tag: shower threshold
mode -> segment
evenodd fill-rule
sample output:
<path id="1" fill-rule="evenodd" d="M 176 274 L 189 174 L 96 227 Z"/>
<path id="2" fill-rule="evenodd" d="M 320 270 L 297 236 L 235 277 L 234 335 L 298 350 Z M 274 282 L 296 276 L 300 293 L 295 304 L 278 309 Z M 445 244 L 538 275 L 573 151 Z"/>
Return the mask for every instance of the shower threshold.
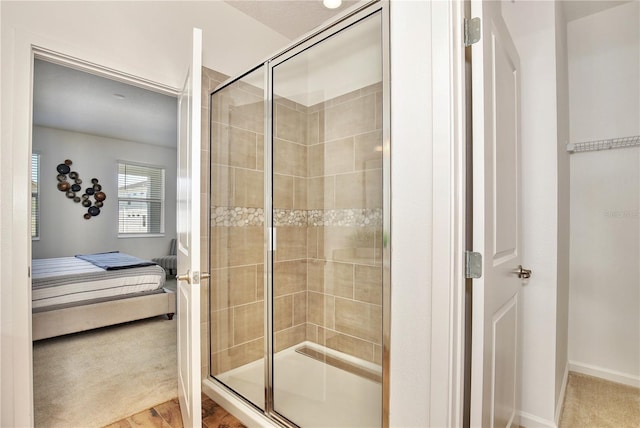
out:
<path id="1" fill-rule="evenodd" d="M 317 345 L 310 342 L 305 342 L 279 352 L 275 355 L 273 364 L 274 406 L 275 411 L 302 427 L 381 427 L 381 419 L 382 387 L 379 366 Z M 264 410 L 264 361 L 260 360 L 234 369 L 216 376 L 217 379 L 260 408 Z"/>

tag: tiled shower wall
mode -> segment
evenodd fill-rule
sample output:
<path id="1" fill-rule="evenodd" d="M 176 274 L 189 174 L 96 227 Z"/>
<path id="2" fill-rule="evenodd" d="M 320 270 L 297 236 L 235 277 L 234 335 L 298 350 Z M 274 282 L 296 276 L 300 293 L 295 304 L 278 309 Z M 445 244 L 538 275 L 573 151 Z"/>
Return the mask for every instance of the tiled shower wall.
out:
<path id="1" fill-rule="evenodd" d="M 309 340 L 372 362 L 381 363 L 382 290 L 382 214 L 381 85 L 374 85 L 308 108 L 281 97 L 274 100 L 274 123 L 273 190 L 274 222 L 277 229 L 277 248 L 274 255 L 274 323 L 276 352 Z M 264 246 L 263 115 L 263 92 L 239 81 L 226 90 L 212 123 L 213 159 L 211 166 L 213 184 L 211 228 L 211 278 L 212 351 L 213 373 L 220 373 L 264 357 L 264 277 L 263 254 Z"/>
<path id="2" fill-rule="evenodd" d="M 382 357 L 382 84 L 375 84 L 308 108 L 308 131 L 310 137 L 308 151 L 308 298 L 307 339 L 365 360 L 381 364 Z"/>

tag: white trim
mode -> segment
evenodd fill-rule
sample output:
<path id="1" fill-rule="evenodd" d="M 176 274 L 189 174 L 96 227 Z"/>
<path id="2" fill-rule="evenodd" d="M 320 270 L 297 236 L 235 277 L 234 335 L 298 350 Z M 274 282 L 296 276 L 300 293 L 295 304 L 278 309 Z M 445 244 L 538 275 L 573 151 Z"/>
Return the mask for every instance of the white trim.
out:
<path id="1" fill-rule="evenodd" d="M 238 419 L 248 427 L 279 427 L 276 423 L 268 418 L 261 412 L 217 383 L 208 378 L 202 380 L 202 391 L 213 400 Z"/>
<path id="2" fill-rule="evenodd" d="M 562 411 L 565 400 L 566 389 L 568 381 L 569 367 L 569 361 L 565 366 L 561 388 L 558 401 L 556 406 L 555 417 L 555 421 L 556 425 L 559 425 L 560 420 L 562 413 Z"/>
<path id="3" fill-rule="evenodd" d="M 76 70 L 88 66 L 96 74 L 100 69 L 112 78 L 119 76 L 126 82 L 158 92 L 171 94 L 175 92 L 169 86 L 153 82 L 78 59 L 74 56 L 63 53 L 74 48 L 44 36 L 17 28 L 14 33 L 14 41 L 8 41 L 11 51 L 8 55 L 14 62 L 8 66 L 9 72 L 3 76 L 3 86 L 10 87 L 11 92 L 2 94 L 3 102 L 11 107 L 12 115 L 3 113 L 2 119 L 9 117 L 3 128 L 1 153 L 4 160 L 2 171 L 2 205 L 0 214 L 3 243 L 1 249 L 2 261 L 0 314 L 3 334 L 0 345 L 2 349 L 2 401 L 0 405 L 0 425 L 21 427 L 34 425 L 31 311 L 31 293 L 29 271 L 31 261 L 30 166 L 32 147 L 32 104 L 33 62 L 36 55 L 51 60 L 57 56 L 67 67 L 76 60 Z M 84 52 L 89 58 L 92 52 Z M 10 376 L 5 370 L 11 370 Z"/>
<path id="4" fill-rule="evenodd" d="M 540 427 L 557 428 L 557 424 L 553 421 L 547 420 L 531 414 L 525 412 L 519 411 L 518 415 L 520 419 L 519 421 L 519 425 L 525 427 Z"/>
<path id="5" fill-rule="evenodd" d="M 166 95 L 177 97 L 180 92 L 178 88 L 176 88 L 139 77 L 107 67 L 87 61 L 42 47 L 33 45 L 32 47 L 35 58 L 43 60 L 77 70 L 103 77 L 123 83 Z"/>
<path id="6" fill-rule="evenodd" d="M 569 361 L 569 371 L 583 374 L 626 385 L 638 388 L 640 388 L 640 376 L 636 376 L 631 374 L 619 372 L 617 371 L 580 362 Z"/>

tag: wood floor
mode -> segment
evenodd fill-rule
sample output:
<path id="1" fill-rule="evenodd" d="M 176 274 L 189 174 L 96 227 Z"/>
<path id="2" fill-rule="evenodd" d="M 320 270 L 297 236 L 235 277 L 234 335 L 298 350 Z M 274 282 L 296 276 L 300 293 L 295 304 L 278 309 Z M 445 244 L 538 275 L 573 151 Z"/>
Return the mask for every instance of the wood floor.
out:
<path id="1" fill-rule="evenodd" d="M 147 427 L 170 428 L 183 428 L 182 420 L 178 398 L 175 398 L 171 400 L 123 419 L 107 426 L 104 428 L 128 428 Z M 246 428 L 241 422 L 208 397 L 202 394 L 202 428 Z"/>

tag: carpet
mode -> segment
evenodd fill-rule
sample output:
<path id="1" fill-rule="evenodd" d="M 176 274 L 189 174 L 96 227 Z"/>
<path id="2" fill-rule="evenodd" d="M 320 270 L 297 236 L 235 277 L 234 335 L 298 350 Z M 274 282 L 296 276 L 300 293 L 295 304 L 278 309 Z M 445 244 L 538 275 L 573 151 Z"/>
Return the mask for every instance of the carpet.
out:
<path id="1" fill-rule="evenodd" d="M 613 428 L 634 427 L 640 427 L 640 389 L 572 372 L 569 375 L 562 415 L 559 425 L 560 428 L 572 428 L 576 427 L 585 428 L 602 428 L 609 427 Z"/>
<path id="2" fill-rule="evenodd" d="M 33 351 L 35 427 L 100 427 L 176 397 L 177 387 L 176 320 L 168 321 L 165 316 L 34 342 Z"/>

